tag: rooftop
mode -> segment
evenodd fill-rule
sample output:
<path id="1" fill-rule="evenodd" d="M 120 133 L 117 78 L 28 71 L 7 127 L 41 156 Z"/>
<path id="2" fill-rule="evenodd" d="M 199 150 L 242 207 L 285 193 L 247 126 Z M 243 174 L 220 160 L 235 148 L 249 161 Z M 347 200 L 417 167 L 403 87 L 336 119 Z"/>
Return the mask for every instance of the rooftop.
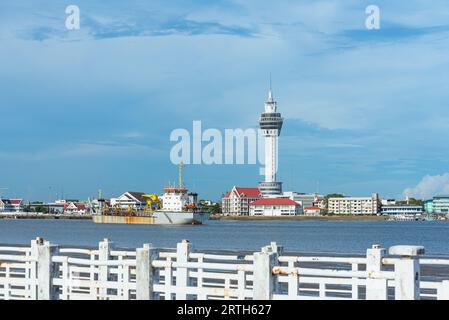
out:
<path id="1" fill-rule="evenodd" d="M 235 194 L 238 195 L 251 198 L 256 198 L 260 197 L 260 192 L 259 188 L 255 187 L 234 187 L 233 190 L 235 189 Z M 228 198 L 230 195 L 232 191 L 226 193 L 225 198 Z"/>

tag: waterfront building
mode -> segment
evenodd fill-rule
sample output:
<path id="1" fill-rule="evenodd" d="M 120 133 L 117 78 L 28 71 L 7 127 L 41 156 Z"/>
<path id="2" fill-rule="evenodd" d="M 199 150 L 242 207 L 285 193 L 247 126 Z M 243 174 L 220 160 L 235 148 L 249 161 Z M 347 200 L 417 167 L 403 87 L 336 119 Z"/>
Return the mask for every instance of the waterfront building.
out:
<path id="1" fill-rule="evenodd" d="M 64 214 L 85 214 L 87 210 L 86 204 L 80 203 L 69 202 L 64 204 Z"/>
<path id="2" fill-rule="evenodd" d="M 238 187 L 234 186 L 231 191 L 227 192 L 226 194 L 222 199 L 222 213 L 225 215 L 249 215 L 249 204 L 257 200 L 262 196 L 259 188 L 248 188 Z"/>
<path id="3" fill-rule="evenodd" d="M 131 208 L 135 210 L 143 210 L 146 204 L 147 200 L 144 196 L 146 194 L 143 192 L 126 192 L 117 198 L 112 198 L 110 199 L 111 205 L 113 208 L 122 209 L 127 209 Z"/>
<path id="4" fill-rule="evenodd" d="M 316 194 L 309 194 L 290 191 L 286 192 L 283 192 L 282 195 L 278 196 L 279 197 L 288 198 L 300 204 L 301 206 L 300 211 L 301 209 L 301 215 L 303 212 L 303 208 L 315 206 L 321 207 L 321 205 L 323 210 L 324 208 L 324 196 Z"/>
<path id="5" fill-rule="evenodd" d="M 424 211 L 427 213 L 432 213 L 434 212 L 433 199 L 428 199 L 430 200 L 425 200 L 424 203 Z"/>
<path id="6" fill-rule="evenodd" d="M 382 199 L 381 201 L 381 205 L 383 206 L 387 206 L 396 205 L 396 200 L 394 199 Z"/>
<path id="7" fill-rule="evenodd" d="M 319 207 L 322 210 L 326 209 L 325 208 L 325 201 L 324 196 L 316 193 L 315 192 L 314 197 L 313 206 Z"/>
<path id="8" fill-rule="evenodd" d="M 307 207 L 303 208 L 304 215 L 307 216 L 320 216 L 322 213 L 322 208 L 321 208 L 317 206 L 310 206 L 312 207 Z"/>
<path id="9" fill-rule="evenodd" d="M 434 197 L 432 203 L 433 201 L 433 211 L 434 213 L 443 214 L 448 214 L 449 212 L 449 195 L 440 195 Z"/>
<path id="10" fill-rule="evenodd" d="M 383 215 L 396 215 L 411 216 L 422 215 L 423 213 L 423 206 L 417 205 L 384 205 L 386 206 L 382 206 L 382 211 L 381 211 Z"/>
<path id="11" fill-rule="evenodd" d="M 249 204 L 249 216 L 286 216 L 299 215 L 301 212 L 301 205 L 298 203 L 288 198 L 261 198 Z"/>
<path id="12" fill-rule="evenodd" d="M 379 214 L 381 211 L 381 202 L 378 193 L 373 193 L 371 197 L 353 197 L 331 198 L 328 199 L 328 212 L 334 214 L 346 214 L 350 215 L 365 214 Z"/>
<path id="13" fill-rule="evenodd" d="M 0 199 L 0 212 L 10 212 L 8 213 L 21 212 L 22 210 L 22 199 Z"/>
<path id="14" fill-rule="evenodd" d="M 277 112 L 277 102 L 273 100 L 273 95 L 271 85 L 271 79 L 268 100 L 265 104 L 264 112 L 261 115 L 259 123 L 262 134 L 264 136 L 265 154 L 265 171 L 264 175 L 265 177 L 264 181 L 259 183 L 259 188 L 264 197 L 269 196 L 282 194 L 282 183 L 277 181 L 276 176 L 278 168 L 278 138 L 282 129 L 283 119 L 280 113 Z"/>

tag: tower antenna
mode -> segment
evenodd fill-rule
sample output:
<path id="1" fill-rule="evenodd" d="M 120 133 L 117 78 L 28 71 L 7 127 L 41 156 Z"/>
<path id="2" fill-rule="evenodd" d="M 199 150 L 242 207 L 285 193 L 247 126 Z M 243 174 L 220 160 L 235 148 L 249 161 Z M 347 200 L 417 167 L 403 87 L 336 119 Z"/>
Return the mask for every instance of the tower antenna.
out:
<path id="1" fill-rule="evenodd" d="M 270 71 L 270 92 L 272 89 L 272 76 Z"/>
<path id="2" fill-rule="evenodd" d="M 269 94 L 269 102 L 273 102 L 272 86 L 272 80 L 271 71 L 270 73 L 270 79 Z"/>

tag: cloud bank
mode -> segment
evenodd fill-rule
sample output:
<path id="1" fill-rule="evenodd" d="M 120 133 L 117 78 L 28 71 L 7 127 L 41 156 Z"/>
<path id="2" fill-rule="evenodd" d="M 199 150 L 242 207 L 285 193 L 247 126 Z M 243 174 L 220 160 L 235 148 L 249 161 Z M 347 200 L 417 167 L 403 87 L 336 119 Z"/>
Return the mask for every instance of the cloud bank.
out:
<path id="1" fill-rule="evenodd" d="M 445 174 L 432 176 L 428 175 L 423 178 L 415 187 L 405 189 L 402 195 L 406 196 L 425 199 L 430 198 L 436 195 L 443 194 L 449 194 L 449 173 L 443 173 Z"/>

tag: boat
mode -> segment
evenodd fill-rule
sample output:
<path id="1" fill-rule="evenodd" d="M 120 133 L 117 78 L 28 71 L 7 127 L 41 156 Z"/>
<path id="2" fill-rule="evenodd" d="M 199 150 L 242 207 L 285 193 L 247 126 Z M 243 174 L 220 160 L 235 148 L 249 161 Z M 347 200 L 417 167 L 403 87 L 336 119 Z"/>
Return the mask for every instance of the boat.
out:
<path id="1" fill-rule="evenodd" d="M 179 185 L 175 186 L 169 185 L 163 189 L 164 193 L 161 197 L 155 194 L 142 194 L 146 201 L 146 204 L 142 211 L 130 206 L 127 208 L 109 208 L 104 199 L 99 199 L 101 204 L 97 210 L 93 212 L 92 219 L 94 223 L 117 224 L 134 224 L 157 225 L 191 225 L 202 224 L 210 218 L 210 213 L 201 211 L 197 205 L 197 194 L 193 193 L 188 193 L 188 189 L 183 186 L 182 181 L 182 162 L 179 167 Z"/>
<path id="2" fill-rule="evenodd" d="M 388 220 L 389 221 L 417 221 L 417 218 L 413 215 L 398 214 L 396 215 L 391 215 Z"/>

